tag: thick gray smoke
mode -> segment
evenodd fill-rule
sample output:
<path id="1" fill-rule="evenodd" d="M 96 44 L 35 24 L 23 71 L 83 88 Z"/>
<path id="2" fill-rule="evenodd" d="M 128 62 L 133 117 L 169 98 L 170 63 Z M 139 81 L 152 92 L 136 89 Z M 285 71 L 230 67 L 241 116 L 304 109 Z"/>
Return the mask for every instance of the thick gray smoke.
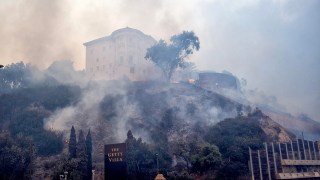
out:
<path id="1" fill-rule="evenodd" d="M 67 18 L 69 15 L 67 9 L 71 5 L 63 1 L 48 1 L 34 0 L 26 1 L 20 0 L 13 2 L 4 0 L 0 2 L 0 14 L 1 18 L 0 31 L 0 36 L 2 40 L 0 44 L 0 54 L 2 59 L 6 62 L 22 60 L 28 61 L 42 68 L 47 67 L 53 60 L 69 58 L 74 58 L 76 53 L 72 47 L 70 36 L 70 28 L 68 24 L 73 23 Z"/>
<path id="2" fill-rule="evenodd" d="M 121 0 L 117 1 L 83 1 L 61 0 L 53 1 L 31 0 L 27 1 L 21 0 L 14 1 L 2 0 L 0 4 L 0 15 L 1 19 L 0 28 L 0 52 L 1 64 L 8 64 L 22 60 L 36 64 L 43 69 L 57 59 L 73 59 L 76 69 L 83 69 L 85 62 L 84 42 L 111 34 L 114 30 L 128 26 L 138 29 L 158 39 L 165 39 L 186 29 L 194 31 L 200 39 L 202 46 L 201 50 L 192 57 L 199 69 L 220 71 L 226 68 L 233 73 L 248 80 L 248 88 L 253 89 L 258 89 L 266 94 L 277 97 L 278 103 L 284 105 L 290 113 L 308 113 L 313 119 L 320 120 L 320 115 L 318 109 L 320 100 L 319 49 L 320 15 L 319 11 L 320 3 L 316 0 L 311 0 L 306 2 L 297 0 L 287 1 L 263 1 L 241 0 L 234 1 L 214 0 L 198 0 L 174 1 L 166 0 L 159 2 Z"/>
<path id="3" fill-rule="evenodd" d="M 45 124 L 46 128 L 52 128 L 56 130 L 64 131 L 68 131 L 72 125 L 79 129 L 88 129 L 90 128 L 94 130 L 100 126 L 107 129 L 111 131 L 109 135 L 113 132 L 118 133 L 115 137 L 120 137 L 119 139 L 123 140 L 129 127 L 125 128 L 126 121 L 133 112 L 137 113 L 138 112 L 133 105 L 125 103 L 121 103 L 127 106 L 122 108 L 126 109 L 126 111 L 122 111 L 122 114 L 118 113 L 120 107 L 115 108 L 115 111 L 117 115 L 117 123 L 113 123 L 114 127 L 103 127 L 101 113 L 100 102 L 107 96 L 126 95 L 125 82 L 116 82 L 112 83 L 87 81 L 86 85 L 82 86 L 82 95 L 78 103 L 55 111 L 52 116 L 45 120 Z"/>

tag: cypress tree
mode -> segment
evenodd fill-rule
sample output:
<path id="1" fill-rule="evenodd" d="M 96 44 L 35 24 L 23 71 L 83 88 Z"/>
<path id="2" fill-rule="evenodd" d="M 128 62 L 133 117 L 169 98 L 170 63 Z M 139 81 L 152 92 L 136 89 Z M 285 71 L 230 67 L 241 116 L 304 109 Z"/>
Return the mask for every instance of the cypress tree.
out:
<path id="1" fill-rule="evenodd" d="M 127 152 L 127 171 L 128 175 L 132 180 L 136 180 L 137 179 L 136 175 L 137 175 L 136 165 L 134 157 L 134 149 L 135 139 L 133 135 L 131 130 L 130 129 L 127 133 L 127 138 L 125 142 L 126 142 Z"/>
<path id="2" fill-rule="evenodd" d="M 86 137 L 86 147 L 87 163 L 87 175 L 88 179 L 91 179 L 92 175 L 92 140 L 90 130 L 90 128 Z"/>
<path id="3" fill-rule="evenodd" d="M 127 133 L 127 140 L 131 140 L 130 141 L 134 139 L 133 135 L 131 130 L 130 129 Z"/>
<path id="4" fill-rule="evenodd" d="M 79 161 L 78 168 L 79 169 L 77 169 L 79 173 L 80 179 L 88 179 L 87 176 L 87 159 L 85 139 L 84 135 L 82 130 L 80 130 L 78 142 L 77 147 L 77 157 Z"/>
<path id="5" fill-rule="evenodd" d="M 76 136 L 74 127 L 72 125 L 69 141 L 69 159 L 76 158 Z"/>

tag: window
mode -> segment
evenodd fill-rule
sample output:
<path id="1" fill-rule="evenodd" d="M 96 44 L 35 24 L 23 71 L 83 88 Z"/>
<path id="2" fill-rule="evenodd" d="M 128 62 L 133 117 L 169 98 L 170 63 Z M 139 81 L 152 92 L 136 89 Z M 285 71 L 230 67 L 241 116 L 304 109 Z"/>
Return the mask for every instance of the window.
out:
<path id="1" fill-rule="evenodd" d="M 105 65 L 103 65 L 103 70 L 105 70 Z"/>
<path id="2" fill-rule="evenodd" d="M 124 38 L 120 37 L 118 40 L 118 48 L 126 46 L 125 45 Z"/>
<path id="3" fill-rule="evenodd" d="M 97 71 L 99 71 L 99 66 L 97 66 Z"/>
<path id="4" fill-rule="evenodd" d="M 133 47 L 134 43 L 132 38 L 129 38 L 128 41 L 128 45 L 127 43 L 128 47 Z"/>
<path id="5" fill-rule="evenodd" d="M 98 59 L 97 57 L 96 62 L 99 62 L 99 58 Z"/>
<path id="6" fill-rule="evenodd" d="M 129 64 L 132 64 L 133 62 L 133 56 L 130 55 L 128 59 Z"/>
<path id="7" fill-rule="evenodd" d="M 130 69 L 130 73 L 134 73 L 134 67 L 131 67 Z"/>

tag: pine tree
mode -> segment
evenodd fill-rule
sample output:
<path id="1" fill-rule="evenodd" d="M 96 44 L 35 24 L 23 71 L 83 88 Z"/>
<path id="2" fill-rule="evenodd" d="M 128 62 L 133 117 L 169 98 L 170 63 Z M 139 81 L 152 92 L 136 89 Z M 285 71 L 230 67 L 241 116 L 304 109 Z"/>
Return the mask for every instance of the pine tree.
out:
<path id="1" fill-rule="evenodd" d="M 76 136 L 74 127 L 72 126 L 70 135 L 69 144 L 69 159 L 76 158 L 76 154 L 77 156 L 76 151 L 77 147 L 76 146 Z"/>
<path id="2" fill-rule="evenodd" d="M 86 137 L 86 147 L 87 163 L 87 175 L 88 179 L 91 179 L 92 175 L 92 140 L 90 130 L 90 128 Z"/>
<path id="3" fill-rule="evenodd" d="M 78 167 L 77 172 L 78 170 L 78 174 L 80 177 L 80 179 L 88 179 L 87 176 L 87 159 L 86 148 L 86 144 L 83 132 L 84 131 L 80 130 L 78 142 L 77 147 L 77 157 L 79 161 Z"/>

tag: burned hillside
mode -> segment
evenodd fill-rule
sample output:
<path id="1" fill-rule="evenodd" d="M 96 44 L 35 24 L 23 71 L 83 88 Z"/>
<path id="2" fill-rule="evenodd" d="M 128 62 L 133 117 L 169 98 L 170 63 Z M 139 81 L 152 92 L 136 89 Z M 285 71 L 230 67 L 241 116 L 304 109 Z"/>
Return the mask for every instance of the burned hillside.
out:
<path id="1" fill-rule="evenodd" d="M 178 83 L 170 83 L 162 81 L 133 81 L 125 80 L 103 81 L 95 81 L 84 79 L 78 86 L 79 78 L 71 75 L 75 81 L 60 82 L 55 79 L 55 74 L 51 72 L 38 82 L 28 83 L 21 87 L 16 87 L 1 94 L 1 130 L 14 139 L 18 138 L 22 135 L 31 137 L 36 158 L 35 173 L 38 177 L 53 176 L 60 172 L 51 172 L 55 163 L 64 168 L 65 156 L 63 152 L 68 145 L 69 130 L 73 125 L 78 133 L 81 129 L 86 131 L 91 130 L 93 145 L 93 165 L 97 172 L 103 172 L 104 162 L 103 148 L 105 144 L 116 143 L 128 141 L 127 133 L 130 129 L 135 137 L 131 137 L 135 151 L 130 163 L 138 163 L 138 167 L 134 166 L 131 173 L 144 177 L 149 173 L 155 173 L 155 165 L 154 153 L 158 154 L 161 172 L 172 178 L 184 177 L 189 178 L 219 176 L 224 176 L 228 174 L 230 178 L 247 175 L 247 146 L 260 147 L 263 141 L 287 141 L 294 136 L 258 109 L 240 103 L 229 97 L 224 96 L 220 91 L 215 92 L 204 89 L 196 85 L 182 82 Z M 208 166 L 203 166 L 203 161 L 211 160 Z M 215 158 L 210 160 L 211 155 Z"/>

